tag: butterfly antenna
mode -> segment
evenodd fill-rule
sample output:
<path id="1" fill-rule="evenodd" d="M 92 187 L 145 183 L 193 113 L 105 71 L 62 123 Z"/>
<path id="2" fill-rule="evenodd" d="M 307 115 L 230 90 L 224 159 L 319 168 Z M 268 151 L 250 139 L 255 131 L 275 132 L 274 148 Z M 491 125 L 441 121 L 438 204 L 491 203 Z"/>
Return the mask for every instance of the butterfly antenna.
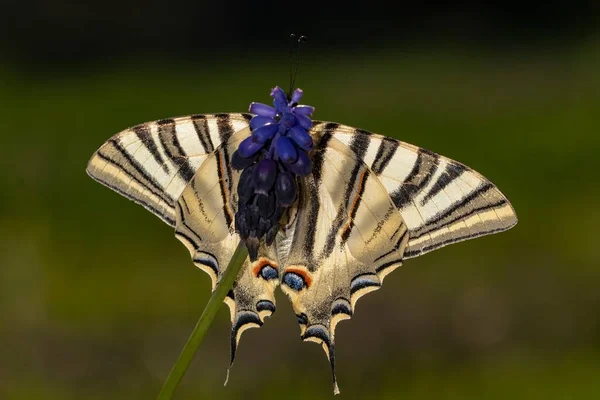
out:
<path id="1" fill-rule="evenodd" d="M 297 41 L 296 56 L 296 62 L 295 69 L 291 83 L 290 88 L 290 97 L 294 87 L 297 76 L 298 75 L 299 65 L 300 45 L 303 43 L 307 43 L 308 40 L 306 36 L 300 36 Z"/>
<path id="2" fill-rule="evenodd" d="M 293 73 L 293 55 L 294 45 L 297 44 L 296 35 L 292 32 L 289 37 L 290 41 L 289 48 L 289 85 L 290 83 L 288 94 L 287 94 L 290 99 L 293 88 L 293 80 L 294 82 Z"/>

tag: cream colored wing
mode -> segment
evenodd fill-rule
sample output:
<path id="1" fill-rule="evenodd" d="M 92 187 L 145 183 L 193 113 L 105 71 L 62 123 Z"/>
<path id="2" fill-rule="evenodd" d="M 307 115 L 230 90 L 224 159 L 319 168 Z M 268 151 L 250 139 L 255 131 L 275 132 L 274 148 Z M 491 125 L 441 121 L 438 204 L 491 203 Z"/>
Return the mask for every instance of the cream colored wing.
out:
<path id="1" fill-rule="evenodd" d="M 95 180 L 145 207 L 168 224 L 176 228 L 176 237 L 184 243 L 190 252 L 194 263 L 211 277 L 213 291 L 233 254 L 239 240 L 232 227 L 233 217 L 235 213 L 235 190 L 239 173 L 230 167 L 230 156 L 240 143 L 249 133 L 248 122 L 252 116 L 248 114 L 217 114 L 213 115 L 196 115 L 156 121 L 135 126 L 114 136 L 95 153 L 88 164 L 87 172 Z M 232 315 L 231 349 L 233 362 L 237 345 L 242 332 L 249 327 L 262 325 L 264 319 L 275 311 L 274 289 L 278 284 L 278 273 L 275 251 L 264 247 L 259 248 L 259 259 L 253 263 L 247 261 L 226 300 Z"/>
<path id="2" fill-rule="evenodd" d="M 220 144 L 225 142 L 236 132 L 248 127 L 248 122 L 251 116 L 247 114 L 215 114 L 213 115 L 195 115 L 149 122 L 135 126 L 113 136 L 93 155 L 87 166 L 87 172 L 92 178 L 115 191 L 143 206 L 172 227 L 175 223 L 175 204 L 180 194 L 205 160 Z"/>
<path id="3" fill-rule="evenodd" d="M 497 187 L 477 172 L 460 163 L 424 149 L 400 141 L 346 126 L 333 123 L 316 123 L 311 133 L 323 131 L 328 132 L 349 147 L 359 158 L 363 159 L 372 173 L 378 177 L 392 200 L 399 210 L 409 229 L 409 240 L 405 258 L 415 257 L 452 243 L 507 230 L 517 224 L 517 217 L 510 203 Z"/>
<path id="4" fill-rule="evenodd" d="M 289 248 L 281 274 L 281 289 L 290 297 L 301 327 L 302 340 L 314 341 L 322 345 L 330 361 L 334 383 L 334 392 L 338 392 L 335 374 L 334 336 L 337 323 L 352 316 L 359 297 L 380 287 L 384 277 L 401 263 L 408 238 L 407 228 L 398 210 L 377 178 L 356 154 L 326 131 L 322 134 L 316 133 L 314 137 L 316 145 L 312 155 L 314 172 L 302 181 L 295 225 L 287 231 Z"/>
<path id="5" fill-rule="evenodd" d="M 245 128 L 238 132 L 212 154 L 208 156 L 184 190 L 175 205 L 175 219 L 176 237 L 187 247 L 195 265 L 210 275 L 214 291 L 240 240 L 239 235 L 235 232 L 233 221 L 237 206 L 236 193 L 240 172 L 232 169 L 230 165 L 230 157 L 243 139 L 249 135 L 249 129 Z M 279 270 L 274 246 L 266 247 L 263 243 L 259 249 L 257 261 L 253 262 L 247 259 L 225 301 L 230 309 L 232 325 L 231 340 L 231 365 L 234 361 L 237 347 L 243 331 L 249 328 L 262 326 L 265 318 L 275 312 L 275 302 L 274 291 L 278 284 Z"/>

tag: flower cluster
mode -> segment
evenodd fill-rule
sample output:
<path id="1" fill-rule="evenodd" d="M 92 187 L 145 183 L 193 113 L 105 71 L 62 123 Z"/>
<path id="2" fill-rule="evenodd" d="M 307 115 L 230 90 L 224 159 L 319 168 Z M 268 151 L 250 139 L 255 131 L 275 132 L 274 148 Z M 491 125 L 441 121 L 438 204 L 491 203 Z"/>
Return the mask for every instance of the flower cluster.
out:
<path id="1" fill-rule="evenodd" d="M 276 87 L 271 91 L 274 107 L 259 103 L 251 103 L 249 111 L 255 115 L 250 122 L 251 135 L 242 142 L 232 157 L 232 167 L 243 171 L 238 184 L 238 210 L 235 216 L 236 229 L 248 247 L 251 260 L 255 260 L 261 238 L 265 237 L 266 245 L 271 245 L 279 229 L 279 222 L 286 208 L 295 202 L 298 190 L 297 178 L 310 174 L 312 166 L 308 153 L 313 148 L 313 141 L 308 131 L 312 126 L 311 116 L 315 107 L 298 105 L 303 93 L 297 88 L 289 98 L 281 88 Z"/>

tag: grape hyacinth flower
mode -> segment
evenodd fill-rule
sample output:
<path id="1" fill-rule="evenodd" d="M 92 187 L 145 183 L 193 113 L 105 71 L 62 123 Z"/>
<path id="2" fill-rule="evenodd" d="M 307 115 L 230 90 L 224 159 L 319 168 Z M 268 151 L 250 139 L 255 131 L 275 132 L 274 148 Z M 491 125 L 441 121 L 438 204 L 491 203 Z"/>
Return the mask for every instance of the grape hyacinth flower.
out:
<path id="1" fill-rule="evenodd" d="M 308 132 L 312 126 L 311 116 L 314 111 L 314 107 L 298 104 L 303 94 L 302 89 L 297 89 L 289 96 L 278 86 L 271 91 L 274 107 L 260 103 L 251 103 L 249 110 L 254 116 L 250 122 L 251 135 L 240 143 L 239 148 L 232 154 L 232 167 L 242 171 L 238 185 L 238 208 L 235 218 L 235 227 L 241 238 L 246 244 L 252 261 L 256 260 L 260 240 L 264 237 L 268 247 L 272 244 L 280 227 L 279 222 L 286 209 L 295 202 L 298 191 L 297 178 L 310 174 L 312 166 L 308 153 L 313 148 L 313 141 Z"/>

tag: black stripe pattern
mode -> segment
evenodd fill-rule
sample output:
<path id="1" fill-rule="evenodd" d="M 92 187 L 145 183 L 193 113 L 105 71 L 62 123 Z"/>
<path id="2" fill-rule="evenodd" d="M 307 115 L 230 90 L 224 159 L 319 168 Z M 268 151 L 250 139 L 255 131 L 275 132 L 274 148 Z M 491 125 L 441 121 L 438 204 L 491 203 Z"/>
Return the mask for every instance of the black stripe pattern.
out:
<path id="1" fill-rule="evenodd" d="M 394 156 L 398 148 L 399 144 L 397 140 L 389 139 L 391 138 L 384 137 L 380 144 L 374 161 L 370 169 L 377 175 L 381 174 L 387 167 L 391 160 Z"/>
<path id="2" fill-rule="evenodd" d="M 146 147 L 158 165 L 159 164 L 166 174 L 170 173 L 170 169 L 160 153 L 156 144 L 152 138 L 149 131 L 149 126 L 142 124 L 134 127 L 132 129 L 135 134 L 138 138 Z"/>
<path id="3" fill-rule="evenodd" d="M 397 208 L 401 209 L 413 201 L 416 195 L 420 193 L 423 188 L 426 187 L 434 175 L 439 163 L 439 156 L 436 154 L 423 149 L 420 149 L 415 163 L 412 170 L 401 185 L 401 186 L 391 193 L 391 198 Z"/>
<path id="4" fill-rule="evenodd" d="M 249 114 L 220 114 L 218 115 L 195 115 L 187 117 L 170 118 L 137 125 L 114 136 L 99 149 L 89 162 L 87 172 L 92 178 L 140 204 L 172 226 L 175 221 L 175 201 L 187 183 L 193 178 L 203 159 L 198 157 L 214 152 L 224 139 L 228 139 L 236 132 L 248 126 Z M 112 168 L 104 168 L 107 162 L 121 172 L 117 172 Z M 231 182 L 231 173 L 226 171 L 227 183 Z M 129 185 L 133 181 L 137 185 Z"/>
<path id="5" fill-rule="evenodd" d="M 325 154 L 328 142 L 332 139 L 332 135 L 326 131 L 337 128 L 337 124 L 328 124 L 325 128 L 324 133 L 315 147 L 316 149 L 312 159 L 313 164 L 312 173 L 312 181 L 307 179 L 307 193 L 305 195 L 309 197 L 309 205 L 307 221 L 315 221 L 319 214 L 320 206 L 320 197 L 319 193 L 322 176 L 322 172 Z M 309 229 L 306 233 L 306 238 L 304 244 L 304 252 L 306 257 L 309 261 L 309 268 L 314 268 L 316 265 L 314 252 L 316 229 Z"/>
<path id="6" fill-rule="evenodd" d="M 192 118 L 193 125 L 199 140 L 203 148 L 206 153 L 212 153 L 215 149 L 211 138 L 207 120 L 204 115 L 193 115 Z"/>

